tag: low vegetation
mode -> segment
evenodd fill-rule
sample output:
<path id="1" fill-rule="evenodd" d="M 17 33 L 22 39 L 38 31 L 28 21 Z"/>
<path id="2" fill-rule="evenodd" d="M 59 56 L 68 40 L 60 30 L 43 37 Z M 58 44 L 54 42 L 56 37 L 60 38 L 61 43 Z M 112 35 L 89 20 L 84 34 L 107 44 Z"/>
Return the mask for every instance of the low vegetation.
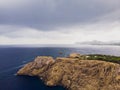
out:
<path id="1" fill-rule="evenodd" d="M 83 55 L 83 59 L 90 60 L 99 60 L 111 62 L 120 64 L 120 57 L 118 56 L 105 55 L 95 54 L 91 54 L 89 55 Z"/>
<path id="2" fill-rule="evenodd" d="M 120 64 L 120 56 L 104 55 L 100 54 L 91 54 L 83 55 L 75 53 L 72 53 L 72 55 L 71 53 L 69 57 L 74 58 L 76 58 L 80 60 L 98 60 L 110 62 L 116 63 Z"/>

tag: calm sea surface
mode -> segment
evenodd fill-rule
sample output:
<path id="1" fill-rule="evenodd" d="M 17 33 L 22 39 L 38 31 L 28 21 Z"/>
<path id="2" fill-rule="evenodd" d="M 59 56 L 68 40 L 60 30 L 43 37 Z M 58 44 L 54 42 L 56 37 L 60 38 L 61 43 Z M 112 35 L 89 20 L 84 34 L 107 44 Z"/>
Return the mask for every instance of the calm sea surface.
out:
<path id="1" fill-rule="evenodd" d="M 41 48 L 43 47 L 37 48 L 39 47 L 34 48 L 14 47 L 0 47 L 0 90 L 65 90 L 65 89 L 59 86 L 57 87 L 47 87 L 42 81 L 35 77 L 23 76 L 15 76 L 15 73 L 25 64 L 33 60 L 37 56 L 53 56 L 54 58 L 59 56 L 66 56 L 70 54 L 71 53 L 91 54 L 102 54 L 113 55 L 120 56 L 120 47 L 118 46 L 79 46 L 81 47 L 67 48 L 59 47 L 61 48 L 55 47 L 47 47 Z M 64 54 L 59 54 L 61 52 Z"/>

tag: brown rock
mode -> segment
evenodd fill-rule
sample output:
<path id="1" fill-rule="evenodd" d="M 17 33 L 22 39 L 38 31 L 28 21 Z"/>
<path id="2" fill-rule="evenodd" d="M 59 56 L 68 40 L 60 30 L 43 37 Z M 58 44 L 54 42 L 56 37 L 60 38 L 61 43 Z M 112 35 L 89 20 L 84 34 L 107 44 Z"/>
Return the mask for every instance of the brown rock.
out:
<path id="1" fill-rule="evenodd" d="M 71 58 L 79 58 L 81 55 L 77 53 L 72 53 L 68 56 Z"/>
<path id="2" fill-rule="evenodd" d="M 27 75 L 34 76 L 39 74 L 40 73 L 44 72 L 47 68 L 47 66 L 48 66 L 55 62 L 55 61 L 52 57 L 48 56 L 49 57 L 43 56 L 40 56 L 36 57 L 34 61 L 27 64 L 17 72 L 17 75 Z"/>
<path id="3" fill-rule="evenodd" d="M 69 90 L 120 90 L 120 73 L 119 75 L 120 65 L 118 64 L 103 61 L 91 60 L 79 60 L 79 58 L 74 57 L 74 55 L 73 54 L 72 58 L 58 58 L 54 61 L 52 57 L 37 57 L 34 61 L 27 64 L 21 69 L 19 70 L 17 74 L 20 75 L 26 75 L 37 76 L 41 78 L 42 78 L 46 85 L 51 86 L 61 85 Z"/>

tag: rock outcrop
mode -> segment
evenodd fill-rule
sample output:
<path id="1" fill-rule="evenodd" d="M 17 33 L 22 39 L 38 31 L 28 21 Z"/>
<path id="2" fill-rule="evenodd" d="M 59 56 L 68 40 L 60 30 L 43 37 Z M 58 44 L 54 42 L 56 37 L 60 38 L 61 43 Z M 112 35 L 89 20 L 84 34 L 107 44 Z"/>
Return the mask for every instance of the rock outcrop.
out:
<path id="1" fill-rule="evenodd" d="M 17 75 L 22 75 L 37 76 L 44 81 L 46 85 L 50 86 L 54 86 L 59 85 L 64 87 L 68 89 L 69 90 L 120 90 L 120 64 L 113 63 L 109 62 L 94 60 L 80 60 L 78 57 L 77 59 L 75 54 L 71 54 L 70 56 L 66 58 L 62 57 L 59 57 L 54 60 L 52 57 L 40 56 L 37 57 L 34 61 L 27 64 L 17 72 Z"/>

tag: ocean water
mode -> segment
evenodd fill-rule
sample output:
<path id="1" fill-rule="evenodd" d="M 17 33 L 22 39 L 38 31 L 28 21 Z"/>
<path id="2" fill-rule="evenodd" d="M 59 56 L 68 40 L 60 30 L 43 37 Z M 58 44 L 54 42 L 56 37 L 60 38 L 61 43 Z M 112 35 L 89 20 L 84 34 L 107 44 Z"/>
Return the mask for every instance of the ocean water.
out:
<path id="1" fill-rule="evenodd" d="M 43 82 L 36 77 L 22 76 L 16 76 L 15 73 L 25 64 L 31 61 L 33 61 L 36 56 L 53 56 L 54 58 L 63 56 L 67 56 L 71 53 L 91 54 L 102 54 L 111 55 L 120 56 L 120 47 L 118 46 L 82 46 L 78 47 L 71 47 L 67 48 L 59 47 L 33 47 L 35 48 L 31 47 L 27 48 L 23 47 L 0 47 L 0 90 L 65 90 L 64 88 L 60 86 L 54 87 L 49 87 L 45 85 L 44 84 Z M 62 54 L 59 53 L 62 52 Z"/>

